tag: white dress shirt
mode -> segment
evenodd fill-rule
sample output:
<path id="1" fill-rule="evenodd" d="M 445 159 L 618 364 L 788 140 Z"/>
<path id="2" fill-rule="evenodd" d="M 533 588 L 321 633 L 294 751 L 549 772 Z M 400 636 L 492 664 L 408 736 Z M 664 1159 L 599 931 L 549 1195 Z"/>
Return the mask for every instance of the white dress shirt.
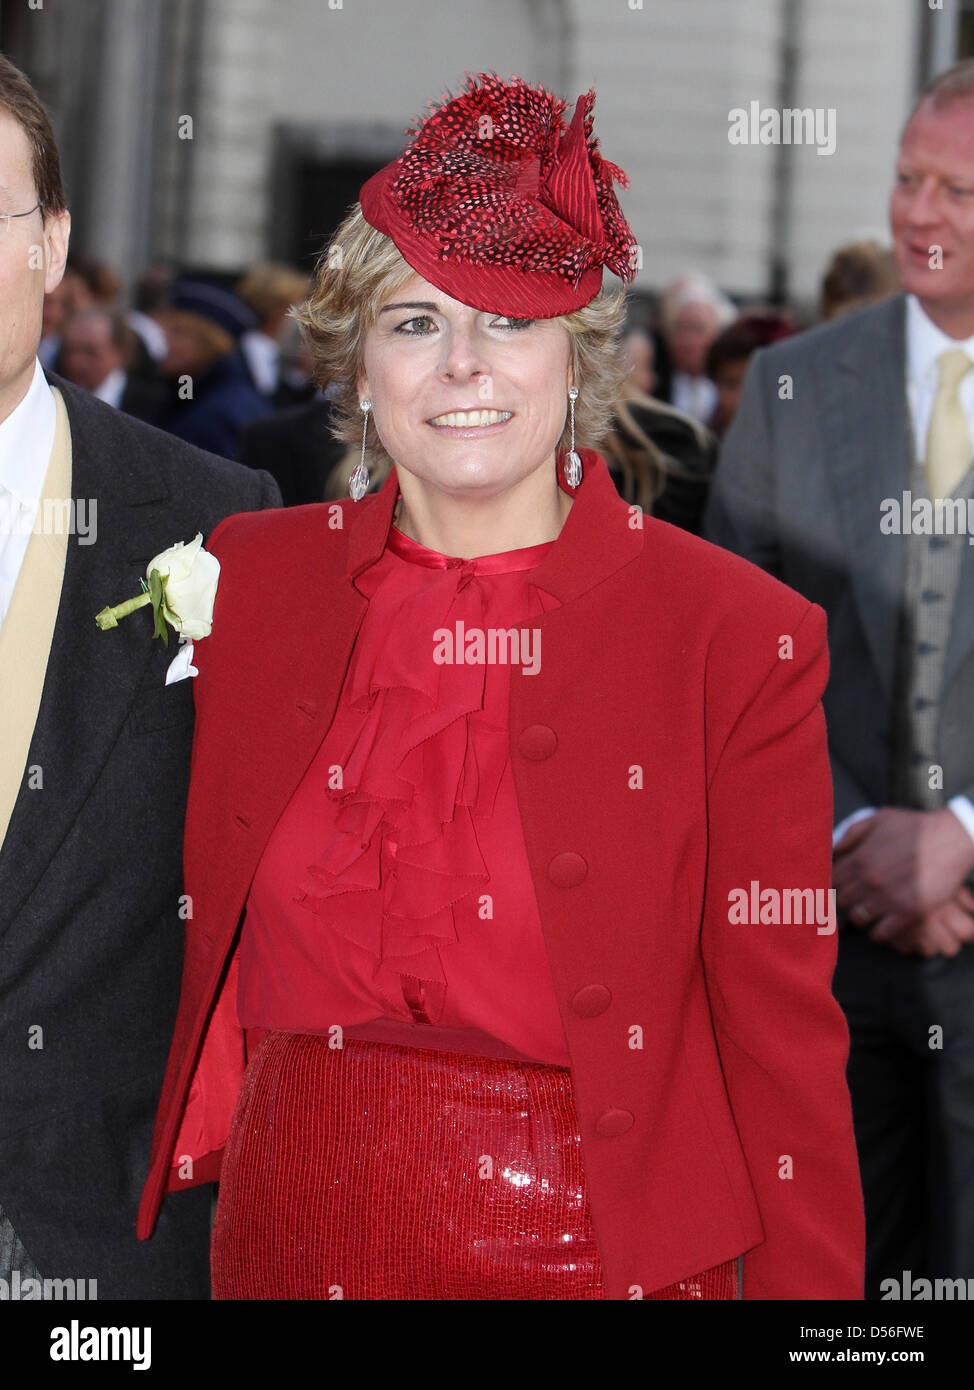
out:
<path id="1" fill-rule="evenodd" d="M 35 358 L 34 374 L 26 395 L 0 425 L 0 626 L 5 619 L 34 525 L 54 443 L 57 414 L 56 402 L 46 379 L 39 359 Z"/>
<path id="2" fill-rule="evenodd" d="M 251 330 L 244 333 L 240 340 L 240 348 L 246 360 L 258 391 L 265 396 L 271 396 L 279 385 L 281 351 L 279 343 L 273 338 L 259 330 Z"/>
<path id="3" fill-rule="evenodd" d="M 138 335 L 152 359 L 157 363 L 162 361 L 168 353 L 168 341 L 165 332 L 157 321 L 140 311 L 130 310 L 125 314 L 129 327 Z"/>
<path id="4" fill-rule="evenodd" d="M 940 380 L 939 356 L 950 348 L 965 351 L 974 363 L 974 336 L 964 340 L 953 339 L 943 332 L 926 314 L 915 295 L 908 295 L 906 303 L 906 392 L 918 461 L 924 460 L 927 433 Z M 974 806 L 966 796 L 955 796 L 947 804 L 974 840 Z M 958 393 L 974 440 L 974 370 L 962 379 Z M 863 807 L 844 819 L 834 830 L 833 843 L 837 844 L 851 825 L 875 813 L 875 807 Z"/>
<path id="5" fill-rule="evenodd" d="M 718 401 L 717 386 L 706 376 L 692 377 L 685 373 L 677 371 L 673 374 L 671 388 L 671 403 L 673 407 L 708 425 Z"/>
<path id="6" fill-rule="evenodd" d="M 118 409 L 127 384 L 127 373 L 122 369 L 118 368 L 112 370 L 92 392 L 95 397 Z"/>

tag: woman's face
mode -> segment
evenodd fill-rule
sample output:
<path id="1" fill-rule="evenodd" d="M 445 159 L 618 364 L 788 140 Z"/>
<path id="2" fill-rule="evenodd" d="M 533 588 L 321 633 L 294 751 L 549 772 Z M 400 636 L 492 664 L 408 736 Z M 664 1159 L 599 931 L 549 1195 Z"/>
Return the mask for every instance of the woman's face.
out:
<path id="1" fill-rule="evenodd" d="M 456 498 L 496 496 L 537 470 L 549 469 L 555 486 L 554 451 L 565 425 L 569 379 L 569 332 L 557 319 L 518 320 L 474 309 L 452 298 L 417 275 L 386 297 L 364 344 L 364 374 L 357 383 L 359 397 L 372 400 L 374 422 L 384 446 L 395 464 L 426 484 Z M 451 420 L 459 412 L 474 412 Z"/>

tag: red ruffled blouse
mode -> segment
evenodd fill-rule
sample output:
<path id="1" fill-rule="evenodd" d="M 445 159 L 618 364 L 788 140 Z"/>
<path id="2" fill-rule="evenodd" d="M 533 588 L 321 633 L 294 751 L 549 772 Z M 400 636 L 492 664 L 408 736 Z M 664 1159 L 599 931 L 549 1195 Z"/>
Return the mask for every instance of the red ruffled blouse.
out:
<path id="1" fill-rule="evenodd" d="M 570 1061 L 552 981 L 525 849 L 509 756 L 508 706 L 511 663 L 537 670 L 541 633 L 533 620 L 559 601 L 531 583 L 531 572 L 555 542 L 462 561 L 429 549 L 392 527 L 384 554 L 354 582 L 369 599 L 333 720 L 320 749 L 269 838 L 251 887 L 241 936 L 238 1012 L 243 1027 L 326 1034 L 338 1024 L 347 1036 L 519 1058 L 567 1067 Z"/>

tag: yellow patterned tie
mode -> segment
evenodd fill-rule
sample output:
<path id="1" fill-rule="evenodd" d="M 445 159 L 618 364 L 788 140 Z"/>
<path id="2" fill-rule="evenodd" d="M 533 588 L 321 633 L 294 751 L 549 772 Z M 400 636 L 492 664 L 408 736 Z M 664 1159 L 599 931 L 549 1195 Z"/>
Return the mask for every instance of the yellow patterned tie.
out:
<path id="1" fill-rule="evenodd" d="M 974 365 L 966 353 L 959 349 L 950 349 L 939 355 L 940 382 L 933 408 L 926 443 L 926 471 L 931 498 L 943 498 L 950 495 L 971 465 L 972 445 L 968 421 L 959 396 L 959 383 Z"/>

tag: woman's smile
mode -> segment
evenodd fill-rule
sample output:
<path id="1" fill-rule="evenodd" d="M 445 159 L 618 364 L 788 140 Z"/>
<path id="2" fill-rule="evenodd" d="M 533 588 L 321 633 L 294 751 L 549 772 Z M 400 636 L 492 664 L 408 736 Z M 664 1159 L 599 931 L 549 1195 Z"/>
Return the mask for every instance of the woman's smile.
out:
<path id="1" fill-rule="evenodd" d="M 439 433 L 460 439 L 474 439 L 499 433 L 508 425 L 513 416 L 512 412 L 483 409 L 475 410 L 448 412 L 432 418 L 426 422 Z"/>

